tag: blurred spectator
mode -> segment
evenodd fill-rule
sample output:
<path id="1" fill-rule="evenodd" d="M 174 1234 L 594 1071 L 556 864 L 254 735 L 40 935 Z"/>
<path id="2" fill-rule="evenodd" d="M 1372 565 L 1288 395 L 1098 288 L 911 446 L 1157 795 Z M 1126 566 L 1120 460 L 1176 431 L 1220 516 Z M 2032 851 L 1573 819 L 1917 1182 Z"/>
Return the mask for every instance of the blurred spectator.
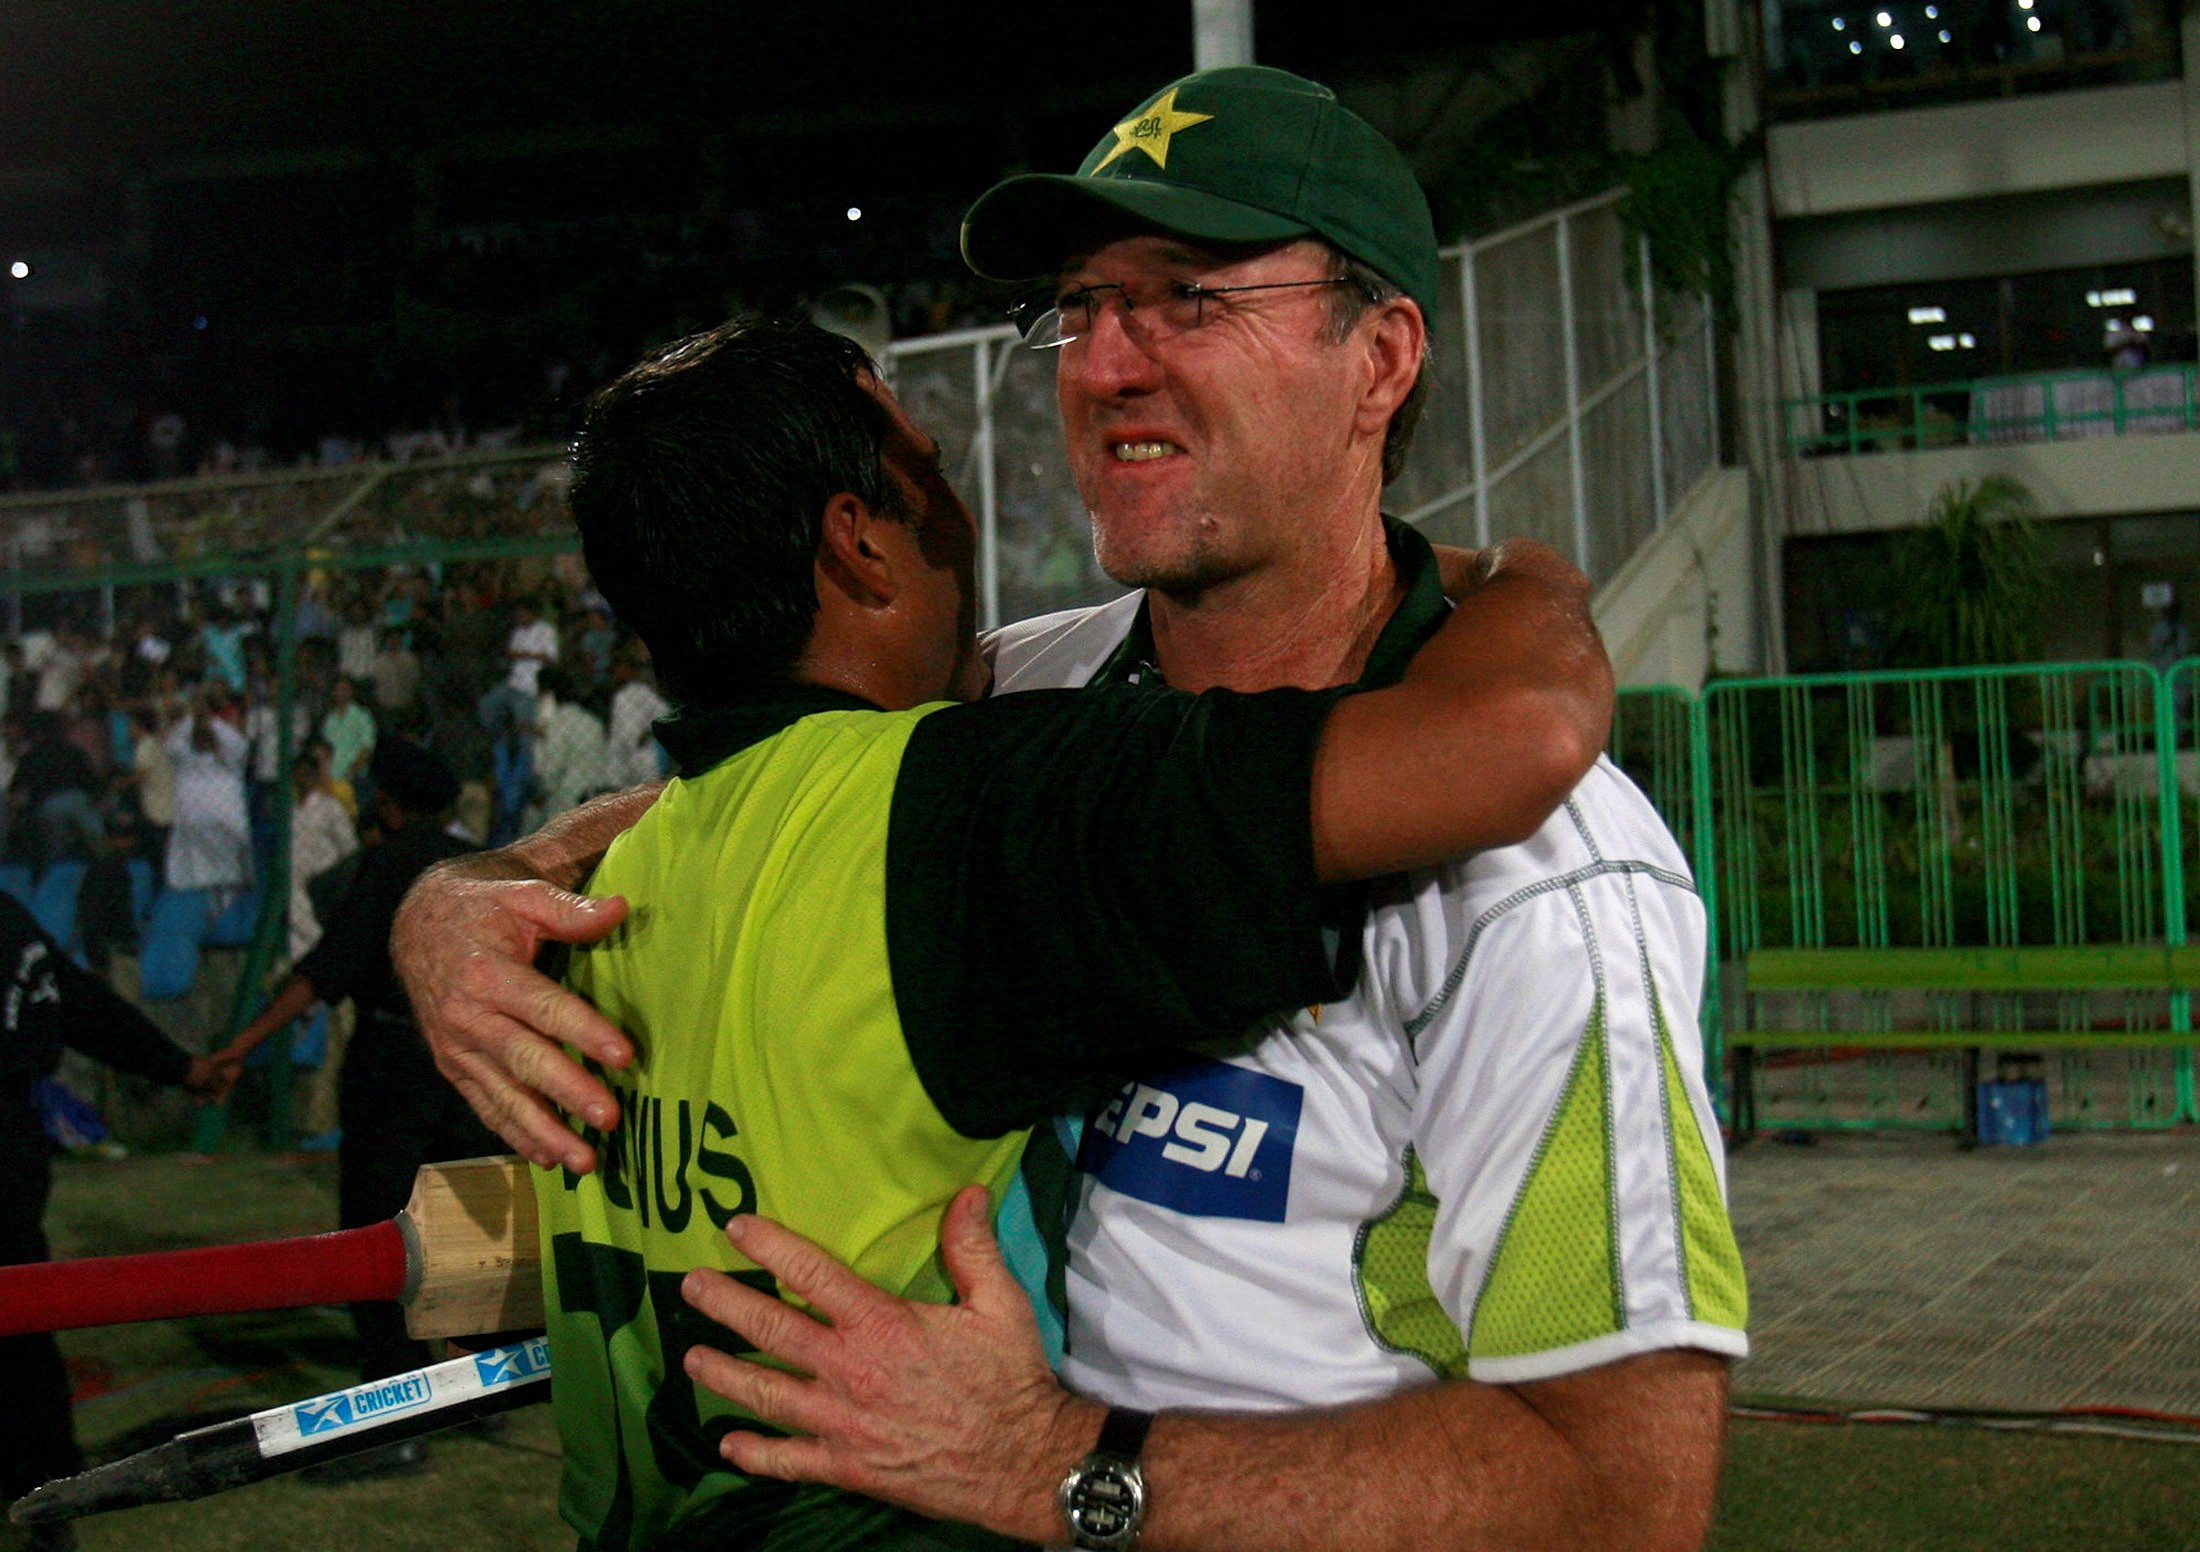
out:
<path id="1" fill-rule="evenodd" d="M 140 699 L 152 693 L 157 682 L 158 671 L 171 655 L 171 645 L 162 633 L 160 617 L 149 613 L 139 617 L 130 648 L 124 655 L 120 670 L 121 689 L 125 699 Z"/>
<path id="2" fill-rule="evenodd" d="M 420 659 L 407 644 L 405 631 L 400 627 L 384 629 L 381 650 L 370 665 L 376 708 L 383 714 L 402 718 L 408 716 L 417 705 L 422 674 Z"/>
<path id="3" fill-rule="evenodd" d="M 555 665 L 541 668 L 535 756 L 536 801 L 529 809 L 525 827 L 531 829 L 572 808 L 599 790 L 605 763 L 605 728 L 603 722 L 574 700 L 571 678 Z"/>
<path id="4" fill-rule="evenodd" d="M 493 778 L 498 816 L 491 836 L 493 844 L 503 844 L 522 832 L 521 820 L 535 787 L 533 756 L 534 720 L 538 710 L 539 678 L 544 665 L 556 662 L 560 653 L 556 630 L 542 615 L 535 599 L 523 595 L 512 604 L 513 623 L 506 644 L 507 675 L 503 683 L 481 698 L 480 721 L 492 740 Z"/>
<path id="5" fill-rule="evenodd" d="M 583 621 L 577 644 L 584 685 L 588 691 L 596 693 L 610 681 L 612 660 L 618 641 L 618 633 L 612 624 L 608 607 L 599 600 L 585 603 Z"/>
<path id="6" fill-rule="evenodd" d="M 272 786 L 280 779 L 284 749 L 299 750 L 304 746 L 303 731 L 310 720 L 302 698 L 293 697 L 286 738 L 279 724 L 271 683 L 265 676 L 255 675 L 248 686 L 241 730 L 246 736 L 251 752 L 249 777 L 256 786 Z"/>
<path id="7" fill-rule="evenodd" d="M 141 708 L 132 714 L 134 736 L 131 773 L 127 779 L 144 829 L 143 848 L 147 855 L 165 856 L 167 833 L 174 823 L 175 797 L 174 767 L 162 737 L 159 716 L 150 708 Z"/>
<path id="8" fill-rule="evenodd" d="M 81 749 L 67 739 L 64 719 L 54 711 L 38 711 L 29 719 L 26 745 L 18 761 L 9 791 L 12 838 L 22 825 L 23 858 L 39 869 L 59 860 L 92 861 L 102 849 L 105 827 L 93 799 L 99 785 L 90 762 Z"/>
<path id="9" fill-rule="evenodd" d="M 507 684 L 520 695 L 531 698 L 538 693 L 539 674 L 543 665 L 558 662 L 560 652 L 557 630 L 542 616 L 536 600 L 523 596 L 513 604 L 513 626 L 507 642 L 507 655 L 510 665 Z"/>
<path id="10" fill-rule="evenodd" d="M 70 708 L 89 666 L 88 642 L 73 627 L 64 625 L 55 634 L 38 670 L 36 705 L 38 710 L 60 712 Z"/>
<path id="11" fill-rule="evenodd" d="M 337 666 L 339 672 L 357 681 L 364 681 L 371 672 L 376 653 L 377 632 L 371 607 L 365 599 L 354 599 L 345 609 L 345 624 L 337 637 Z"/>
<path id="12" fill-rule="evenodd" d="M 652 726 L 670 710 L 669 705 L 648 676 L 638 643 L 628 642 L 612 656 L 612 676 L 617 687 L 610 702 L 603 780 L 605 790 L 620 790 L 662 776 L 665 764 Z"/>
<path id="13" fill-rule="evenodd" d="M 294 805 L 291 826 L 290 862 L 289 953 L 294 960 L 308 952 L 321 937 L 321 925 L 309 887 L 359 848 L 359 842 L 350 813 L 332 792 L 323 763 L 314 751 L 302 752 L 292 763 Z"/>
<path id="14" fill-rule="evenodd" d="M 340 674 L 333 685 L 330 708 L 321 721 L 320 736 L 330 745 L 332 752 L 332 774 L 358 787 L 368 772 L 377 740 L 377 726 L 374 716 L 357 699 L 355 682 L 350 676 Z"/>
<path id="15" fill-rule="evenodd" d="M 175 811 L 166 851 L 166 883 L 171 888 L 211 890 L 210 911 L 216 914 L 250 881 L 250 829 L 244 788 L 248 746 L 241 732 L 214 714 L 203 690 L 188 716 L 167 734 L 166 748 L 174 767 Z"/>
<path id="16" fill-rule="evenodd" d="M 216 604 L 210 608 L 199 634 L 199 642 L 207 675 L 217 677 L 235 693 L 241 694 L 247 685 L 243 642 L 249 625 L 238 620 L 226 605 Z"/>
<path id="17" fill-rule="evenodd" d="M 336 634 L 336 623 L 326 604 L 321 584 L 316 583 L 307 585 L 301 595 L 296 609 L 295 634 L 299 641 L 328 639 Z"/>
<path id="18" fill-rule="evenodd" d="M 337 799 L 356 826 L 361 816 L 359 798 L 352 784 L 333 772 L 333 751 L 327 740 L 316 736 L 306 742 L 305 751 L 316 763 L 319 786 Z"/>

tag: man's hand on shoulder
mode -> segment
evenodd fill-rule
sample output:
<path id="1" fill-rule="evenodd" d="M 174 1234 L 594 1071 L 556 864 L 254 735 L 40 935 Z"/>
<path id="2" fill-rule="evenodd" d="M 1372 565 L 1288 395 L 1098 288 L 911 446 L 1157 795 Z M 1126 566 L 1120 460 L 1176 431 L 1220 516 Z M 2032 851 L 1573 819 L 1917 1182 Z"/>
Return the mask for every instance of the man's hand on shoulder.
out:
<path id="1" fill-rule="evenodd" d="M 390 951 L 438 1068 L 493 1130 L 530 1161 L 585 1173 L 595 1167 L 594 1151 L 570 1130 L 559 1112 L 580 1116 L 601 1130 L 617 1124 L 617 1104 L 609 1088 L 566 1053 L 567 1044 L 606 1067 L 624 1067 L 634 1059 L 631 1041 L 583 999 L 533 969 L 534 958 L 546 942 L 591 943 L 607 936 L 627 915 L 623 898 L 591 899 L 559 886 L 579 886 L 615 838 L 641 818 L 664 788 L 656 781 L 585 803 L 514 846 L 452 859 L 426 872 L 405 899 L 393 926 Z"/>
<path id="2" fill-rule="evenodd" d="M 491 1128 L 530 1161 L 586 1172 L 594 1166 L 593 1150 L 564 1123 L 561 1109 L 606 1129 L 618 1119 L 610 1089 L 565 1054 L 569 1043 L 608 1067 L 623 1067 L 633 1056 L 626 1037 L 585 1001 L 532 968 L 544 942 L 590 943 L 610 933 L 626 915 L 623 899 L 591 900 L 540 880 L 505 878 L 494 853 L 454 859 L 426 872 L 406 898 L 393 925 L 391 948 L 418 1023 L 440 1070 Z"/>

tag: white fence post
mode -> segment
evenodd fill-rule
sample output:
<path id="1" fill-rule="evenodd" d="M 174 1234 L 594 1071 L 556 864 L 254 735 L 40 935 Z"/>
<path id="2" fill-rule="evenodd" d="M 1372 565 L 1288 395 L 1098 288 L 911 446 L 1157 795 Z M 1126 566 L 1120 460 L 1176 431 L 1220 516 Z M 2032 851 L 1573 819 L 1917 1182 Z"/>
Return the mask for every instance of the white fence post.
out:
<path id="1" fill-rule="evenodd" d="M 1651 471 L 1653 490 L 1652 502 L 1655 529 L 1662 530 L 1667 520 L 1667 496 L 1663 449 L 1663 430 L 1655 287 L 1649 239 L 1645 234 L 1638 239 L 1643 307 L 1643 346 L 1645 355 L 1646 395 Z"/>
<path id="2" fill-rule="evenodd" d="M 1574 563 L 1584 572 L 1590 571 L 1591 562 L 1582 428 L 1580 384 L 1572 278 L 1571 216 L 1555 222 L 1558 280 L 1560 295 L 1567 416 L 1567 429 L 1575 544 Z"/>
<path id="3" fill-rule="evenodd" d="M 1492 541 L 1480 326 L 1475 264 L 1476 244 L 1465 245 L 1461 255 L 1461 286 L 1464 323 L 1476 544 L 1486 549 Z"/>

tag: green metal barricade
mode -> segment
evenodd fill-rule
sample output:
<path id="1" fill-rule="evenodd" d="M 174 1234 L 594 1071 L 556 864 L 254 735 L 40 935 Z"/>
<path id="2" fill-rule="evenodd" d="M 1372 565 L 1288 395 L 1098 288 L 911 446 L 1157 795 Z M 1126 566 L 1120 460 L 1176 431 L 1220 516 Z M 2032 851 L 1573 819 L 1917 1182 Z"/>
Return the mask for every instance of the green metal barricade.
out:
<path id="1" fill-rule="evenodd" d="M 1703 696 L 1714 838 L 1715 951 L 1728 1035 L 1859 1032 L 1855 1046 L 1782 1051 L 1755 1074 L 1758 1124 L 1807 1128 L 1945 1128 L 1962 1124 L 1967 1076 L 1959 1033 L 2039 1031 L 2054 1047 L 2040 1058 L 2060 1127 L 2167 1126 L 2191 1109 L 2190 1051 L 2160 1044 L 2164 1032 L 2190 1029 L 2187 997 L 2166 987 L 1992 991 L 1931 987 L 1752 991 L 1745 976 L 1754 951 L 2181 943 L 2186 903 L 2178 857 L 2178 807 L 2160 678 L 2143 664 L 2103 663 L 1720 682 Z M 1906 1050 L 1877 1039 L 1899 1029 L 1947 1037 L 1947 1048 Z M 2153 1037 L 2155 1045 L 2117 1046 L 2119 1030 Z"/>
<path id="2" fill-rule="evenodd" d="M 1676 685 L 1624 687 L 1619 691 L 1607 754 L 1644 791 L 1688 856 L 1708 906 L 1711 900 L 1713 835 L 1707 822 L 1709 795 L 1705 780 L 1702 708 L 1698 698 Z M 1701 1034 L 1706 1046 L 1706 1072 L 1721 1116 L 1728 1114 L 1715 954 L 1707 969 L 1700 1019 Z"/>

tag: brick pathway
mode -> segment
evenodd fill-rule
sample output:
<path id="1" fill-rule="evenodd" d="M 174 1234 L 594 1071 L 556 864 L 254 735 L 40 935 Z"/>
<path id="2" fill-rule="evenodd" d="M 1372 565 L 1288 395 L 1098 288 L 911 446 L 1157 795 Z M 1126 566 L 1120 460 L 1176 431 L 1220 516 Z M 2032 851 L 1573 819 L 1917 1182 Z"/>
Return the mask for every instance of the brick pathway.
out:
<path id="1" fill-rule="evenodd" d="M 1730 1158 L 1731 1195 L 1751 1287 L 1753 1356 L 1735 1371 L 1737 1396 L 1918 1407 L 2047 1410 L 2078 1405 L 2120 1405 L 2200 1415 L 2200 1130 L 2167 1133 L 2067 1134 L 2034 1148 L 1961 1151 L 1946 1137 L 1896 1134 L 1824 1135 L 1805 1148 L 1761 1136 Z"/>

